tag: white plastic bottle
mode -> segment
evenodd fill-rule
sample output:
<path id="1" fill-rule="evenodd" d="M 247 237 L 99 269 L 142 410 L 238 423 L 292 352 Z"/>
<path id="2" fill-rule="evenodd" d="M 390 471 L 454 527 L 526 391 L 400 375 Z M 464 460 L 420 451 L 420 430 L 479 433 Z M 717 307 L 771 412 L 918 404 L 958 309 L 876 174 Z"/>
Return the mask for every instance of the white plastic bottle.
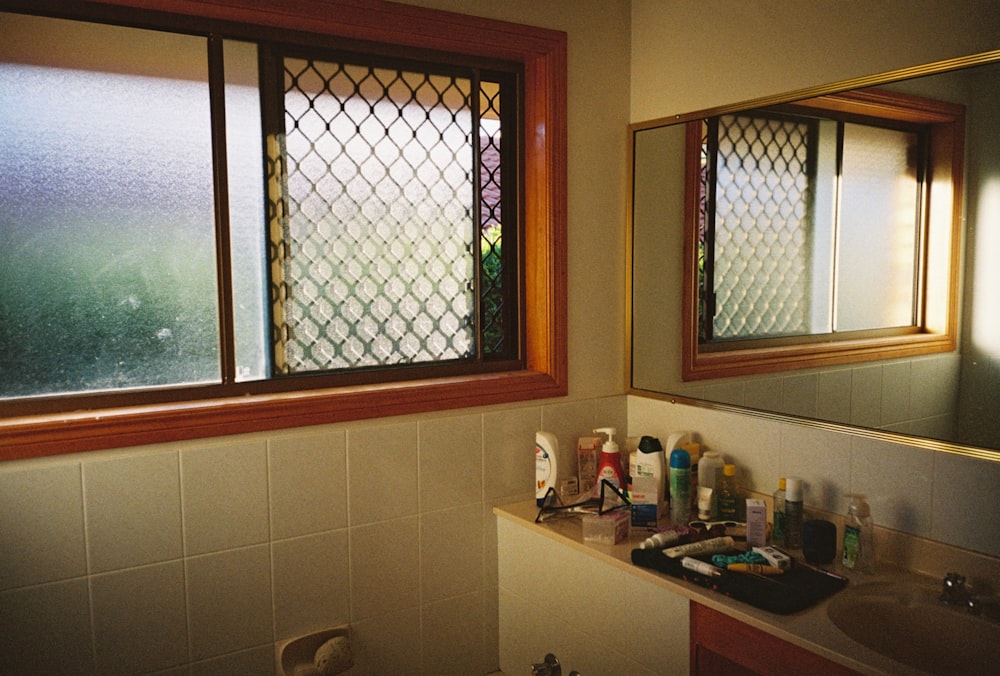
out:
<path id="1" fill-rule="evenodd" d="M 558 440 L 553 433 L 537 430 L 535 440 L 535 468 L 536 472 L 535 485 L 536 505 L 542 507 L 549 488 L 557 489 L 557 468 Z"/>
<path id="2" fill-rule="evenodd" d="M 874 572 L 875 564 L 873 521 L 871 515 L 870 508 L 863 495 L 852 494 L 847 496 L 851 498 L 845 525 L 842 559 L 844 565 L 859 572 L 869 573 Z"/>
<path id="3" fill-rule="evenodd" d="M 598 498 L 601 494 L 602 481 L 606 480 L 620 490 L 624 490 L 627 486 L 624 469 L 622 465 L 620 448 L 614 438 L 616 428 L 598 428 L 593 430 L 595 434 L 607 434 L 608 439 L 604 442 L 600 456 L 593 496 Z M 621 501 L 613 495 L 608 498 L 608 505 L 621 504 Z"/>
<path id="4" fill-rule="evenodd" d="M 637 449 L 630 454 L 628 478 L 629 484 L 629 492 L 632 503 L 631 516 L 631 525 L 635 527 L 655 527 L 659 518 L 664 515 L 666 504 L 664 453 L 662 446 L 657 438 L 650 436 L 642 436 Z"/>

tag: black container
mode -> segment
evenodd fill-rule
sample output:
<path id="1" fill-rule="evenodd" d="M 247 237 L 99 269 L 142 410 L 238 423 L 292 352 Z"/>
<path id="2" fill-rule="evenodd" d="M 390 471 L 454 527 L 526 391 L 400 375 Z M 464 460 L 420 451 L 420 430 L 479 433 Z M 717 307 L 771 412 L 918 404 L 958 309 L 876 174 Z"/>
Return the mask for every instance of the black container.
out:
<path id="1" fill-rule="evenodd" d="M 807 520 L 802 527 L 802 549 L 806 561 L 812 564 L 828 564 L 834 561 L 836 554 L 836 526 L 831 522 L 824 520 Z"/>

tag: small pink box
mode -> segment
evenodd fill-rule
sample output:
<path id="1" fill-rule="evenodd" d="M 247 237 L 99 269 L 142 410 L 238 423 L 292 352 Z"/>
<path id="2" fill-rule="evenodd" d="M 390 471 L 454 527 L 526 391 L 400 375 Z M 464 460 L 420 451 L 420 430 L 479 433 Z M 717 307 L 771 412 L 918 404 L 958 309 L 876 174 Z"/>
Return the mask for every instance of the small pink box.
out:
<path id="1" fill-rule="evenodd" d="M 611 545 L 619 543 L 629 538 L 630 510 L 617 509 L 603 515 L 589 514 L 582 518 L 583 530 L 583 538 L 585 542 L 593 542 Z"/>

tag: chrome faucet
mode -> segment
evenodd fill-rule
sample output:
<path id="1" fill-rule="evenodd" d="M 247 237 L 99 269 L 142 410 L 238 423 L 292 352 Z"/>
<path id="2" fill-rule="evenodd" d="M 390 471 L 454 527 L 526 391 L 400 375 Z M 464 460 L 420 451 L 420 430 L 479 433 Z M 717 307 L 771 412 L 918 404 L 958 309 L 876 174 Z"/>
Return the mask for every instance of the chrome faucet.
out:
<path id="1" fill-rule="evenodd" d="M 554 654 L 550 653 L 545 656 L 544 662 L 532 664 L 531 670 L 532 676 L 561 676 L 561 666 L 558 660 Z M 570 672 L 569 676 L 582 676 L 575 670 Z"/>
<path id="2" fill-rule="evenodd" d="M 554 654 L 550 653 L 545 656 L 544 662 L 532 664 L 531 670 L 532 676 L 561 676 L 561 667 L 559 662 Z"/>
<path id="3" fill-rule="evenodd" d="M 1000 620 L 1000 602 L 995 598 L 974 595 L 966 586 L 966 577 L 957 573 L 950 572 L 944 577 L 942 593 L 939 600 L 949 605 L 957 605 L 964 606 L 968 613 L 975 615 L 981 615 L 993 620 Z"/>
<path id="4" fill-rule="evenodd" d="M 950 605 L 964 605 L 968 603 L 969 599 L 969 594 L 965 586 L 966 580 L 965 576 L 952 572 L 948 572 L 944 579 L 942 593 L 939 599 L 943 602 Z"/>

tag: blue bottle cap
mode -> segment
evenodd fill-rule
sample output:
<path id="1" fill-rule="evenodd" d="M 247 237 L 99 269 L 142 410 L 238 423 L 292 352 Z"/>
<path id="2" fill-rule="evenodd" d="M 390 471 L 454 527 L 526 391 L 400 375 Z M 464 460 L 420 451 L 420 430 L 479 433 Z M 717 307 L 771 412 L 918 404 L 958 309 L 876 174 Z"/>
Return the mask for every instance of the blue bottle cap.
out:
<path id="1" fill-rule="evenodd" d="M 690 454 L 682 448 L 677 448 L 672 451 L 670 455 L 670 460 L 669 464 L 671 468 L 682 469 L 689 469 L 691 465 Z"/>

